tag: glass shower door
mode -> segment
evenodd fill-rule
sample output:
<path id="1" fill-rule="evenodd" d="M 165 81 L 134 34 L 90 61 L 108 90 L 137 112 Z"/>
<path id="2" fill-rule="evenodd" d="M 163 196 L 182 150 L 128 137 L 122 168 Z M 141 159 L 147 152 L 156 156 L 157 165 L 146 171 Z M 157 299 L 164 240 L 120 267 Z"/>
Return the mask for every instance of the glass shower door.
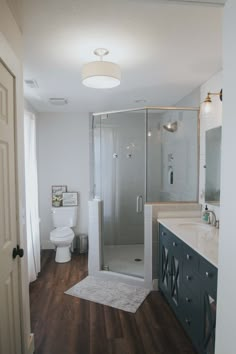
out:
<path id="1" fill-rule="evenodd" d="M 145 182 L 145 158 L 146 154 L 145 143 L 145 133 L 146 129 L 145 116 L 145 111 L 130 112 L 111 114 L 100 118 L 100 148 L 101 188 L 101 195 L 103 202 L 103 222 L 102 226 L 103 246 L 103 269 L 115 272 L 127 274 L 142 277 L 144 272 L 144 203 L 146 199 Z"/>

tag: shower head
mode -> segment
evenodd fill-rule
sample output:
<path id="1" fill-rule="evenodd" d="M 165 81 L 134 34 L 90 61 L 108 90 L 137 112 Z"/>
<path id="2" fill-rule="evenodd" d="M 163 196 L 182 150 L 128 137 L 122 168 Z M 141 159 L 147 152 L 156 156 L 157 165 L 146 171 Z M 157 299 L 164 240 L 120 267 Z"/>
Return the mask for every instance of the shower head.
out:
<path id="1" fill-rule="evenodd" d="M 174 121 L 176 122 L 165 124 L 167 125 L 163 125 L 163 128 L 169 132 L 173 132 L 172 133 L 177 131 L 178 125 L 177 121 Z"/>

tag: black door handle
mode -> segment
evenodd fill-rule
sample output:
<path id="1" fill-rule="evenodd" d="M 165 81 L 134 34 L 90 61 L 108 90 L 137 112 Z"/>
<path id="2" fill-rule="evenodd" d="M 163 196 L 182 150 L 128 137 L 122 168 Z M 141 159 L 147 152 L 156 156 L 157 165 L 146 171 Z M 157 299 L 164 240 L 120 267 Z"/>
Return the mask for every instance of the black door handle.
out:
<path id="1" fill-rule="evenodd" d="M 13 249 L 12 256 L 14 260 L 18 255 L 21 259 L 24 255 L 24 250 L 19 247 L 19 245 L 17 245 L 17 247 Z"/>

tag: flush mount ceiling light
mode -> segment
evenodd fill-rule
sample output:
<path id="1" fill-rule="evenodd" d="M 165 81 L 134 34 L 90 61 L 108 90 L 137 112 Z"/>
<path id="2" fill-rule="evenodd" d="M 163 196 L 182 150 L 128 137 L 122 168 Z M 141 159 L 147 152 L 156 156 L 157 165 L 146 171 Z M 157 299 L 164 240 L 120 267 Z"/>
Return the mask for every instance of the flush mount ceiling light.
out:
<path id="1" fill-rule="evenodd" d="M 221 88 L 221 91 L 217 93 L 214 93 L 208 92 L 207 96 L 203 103 L 204 103 L 204 109 L 205 113 L 209 113 L 211 111 L 211 107 L 212 101 L 211 96 L 219 96 L 219 98 L 222 102 L 223 98 L 223 91 Z"/>
<path id="2" fill-rule="evenodd" d="M 120 68 L 117 64 L 106 61 L 102 61 L 104 56 L 108 55 L 109 51 L 104 48 L 99 48 L 94 50 L 94 54 L 100 58 L 100 60 L 92 62 L 85 64 L 82 70 L 82 82 L 85 86 L 99 89 L 112 88 L 120 85 L 120 81 L 121 73 Z"/>

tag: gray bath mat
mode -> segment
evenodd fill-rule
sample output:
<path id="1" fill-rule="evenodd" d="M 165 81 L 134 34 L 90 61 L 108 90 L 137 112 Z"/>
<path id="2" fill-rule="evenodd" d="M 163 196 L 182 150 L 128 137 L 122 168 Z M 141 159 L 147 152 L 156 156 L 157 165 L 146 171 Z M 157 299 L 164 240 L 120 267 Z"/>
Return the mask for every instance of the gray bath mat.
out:
<path id="1" fill-rule="evenodd" d="M 133 286 L 118 282 L 106 281 L 100 279 L 92 276 L 88 276 L 65 292 L 65 294 L 75 296 L 80 298 L 116 308 L 128 312 L 135 313 L 146 297 L 149 294 L 150 290 Z"/>

